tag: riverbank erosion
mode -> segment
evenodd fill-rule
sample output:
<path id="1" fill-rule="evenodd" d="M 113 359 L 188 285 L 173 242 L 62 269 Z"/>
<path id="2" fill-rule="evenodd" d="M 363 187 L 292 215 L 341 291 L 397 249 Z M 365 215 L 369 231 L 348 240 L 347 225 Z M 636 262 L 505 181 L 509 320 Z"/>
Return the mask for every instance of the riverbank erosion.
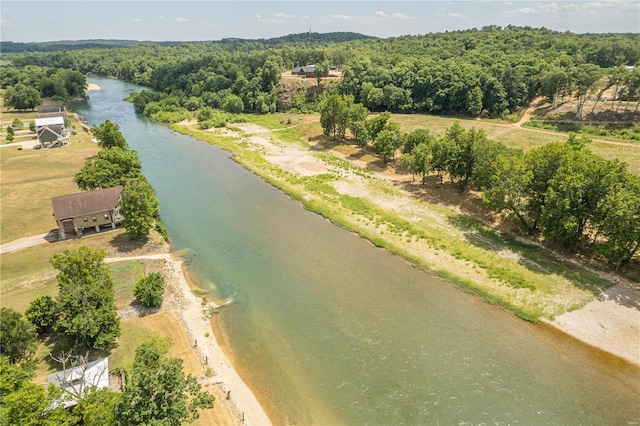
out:
<path id="1" fill-rule="evenodd" d="M 522 318 L 531 321 L 542 320 L 586 343 L 640 365 L 639 290 L 636 285 L 605 273 L 590 270 L 558 255 L 544 251 L 535 244 L 513 238 L 505 238 L 498 232 L 462 215 L 420 199 L 406 189 L 412 176 L 399 177 L 359 159 L 355 159 L 316 143 L 312 144 L 290 137 L 294 128 L 269 130 L 253 124 L 235 123 L 224 129 L 199 130 L 194 123 L 183 123 L 171 127 L 177 131 L 211 143 L 232 153 L 233 159 L 304 204 L 307 209 L 317 212 L 333 222 L 406 259 L 414 265 L 444 278 L 468 292 L 479 295 L 491 303 L 507 308 Z M 593 309 L 597 303 L 605 305 L 607 309 Z M 625 301 L 615 296 L 606 296 L 625 293 Z M 580 313 L 594 312 L 589 316 Z"/>

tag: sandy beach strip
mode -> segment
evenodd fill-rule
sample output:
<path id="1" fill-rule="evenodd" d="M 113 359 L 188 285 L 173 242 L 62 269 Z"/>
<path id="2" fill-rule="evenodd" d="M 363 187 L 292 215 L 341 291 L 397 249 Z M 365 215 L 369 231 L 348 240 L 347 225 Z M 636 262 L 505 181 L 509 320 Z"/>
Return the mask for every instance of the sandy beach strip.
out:
<path id="1" fill-rule="evenodd" d="M 203 363 L 214 370 L 215 375 L 211 381 L 221 383 L 223 388 L 230 396 L 229 400 L 237 411 L 244 424 L 251 425 L 270 425 L 271 421 L 253 393 L 236 371 L 218 343 L 208 318 L 203 312 L 202 299 L 193 294 L 183 270 L 183 261 L 175 259 L 168 253 L 126 257 L 113 257 L 105 259 L 106 263 L 147 259 L 165 259 L 167 284 L 172 286 L 179 299 L 178 308 L 174 310 L 185 330 L 190 340 L 197 343 L 195 349 Z"/>
<path id="2" fill-rule="evenodd" d="M 88 82 L 86 91 L 96 91 L 101 90 L 100 86 L 94 83 L 89 83 Z"/>
<path id="3" fill-rule="evenodd" d="M 598 348 L 622 358 L 636 365 L 640 365 L 640 286 L 631 284 L 618 284 L 602 293 L 595 299 L 580 309 L 562 314 L 552 321 L 542 320 L 552 326 L 585 343 Z"/>

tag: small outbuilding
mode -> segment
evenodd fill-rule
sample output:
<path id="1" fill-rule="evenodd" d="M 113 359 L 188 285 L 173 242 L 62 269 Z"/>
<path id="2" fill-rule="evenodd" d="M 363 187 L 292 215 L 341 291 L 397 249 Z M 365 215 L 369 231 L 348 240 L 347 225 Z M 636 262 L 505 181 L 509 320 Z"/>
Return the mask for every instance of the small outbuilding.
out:
<path id="1" fill-rule="evenodd" d="M 38 140 L 42 149 L 68 145 L 70 142 L 70 133 L 65 126 L 63 117 L 49 117 L 47 118 L 36 118 L 35 120 L 36 132 Z"/>
<path id="2" fill-rule="evenodd" d="M 59 372 L 49 375 L 47 381 L 48 386 L 52 384 L 64 390 L 64 394 L 60 400 L 54 403 L 55 406 L 63 405 L 64 408 L 69 408 L 77 405 L 77 399 L 83 395 L 85 391 L 92 387 L 100 389 L 109 387 L 109 371 L 108 358 L 103 358 L 98 360 L 81 365 L 77 365 Z"/>
<path id="3" fill-rule="evenodd" d="M 101 227 L 115 228 L 123 219 L 119 211 L 119 203 L 121 198 L 122 186 L 101 189 L 54 197 L 52 198 L 53 214 L 59 229 L 60 239 L 64 240 L 71 235 L 81 237 L 86 229 L 94 228 L 96 232 L 100 232 Z"/>

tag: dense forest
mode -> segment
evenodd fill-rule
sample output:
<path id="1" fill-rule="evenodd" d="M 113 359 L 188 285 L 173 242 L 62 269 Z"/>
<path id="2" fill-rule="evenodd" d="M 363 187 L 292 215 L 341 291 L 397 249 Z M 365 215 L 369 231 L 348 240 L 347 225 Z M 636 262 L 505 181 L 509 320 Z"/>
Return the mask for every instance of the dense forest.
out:
<path id="1" fill-rule="evenodd" d="M 29 91 L 31 98 L 39 96 L 61 99 L 82 95 L 86 74 L 112 76 L 150 88 L 130 97 L 137 112 L 164 122 L 176 122 L 196 116 L 201 128 L 225 126 L 230 114 L 246 112 L 269 113 L 278 111 L 321 112 L 321 124 L 327 136 L 344 138 L 347 128 L 356 144 L 364 149 L 369 143 L 385 163 L 401 147 L 404 153 L 398 164 L 423 178 L 430 172 L 445 173 L 464 191 L 469 185 L 483 191 L 485 204 L 497 213 L 512 218 L 526 232 L 572 251 L 591 250 L 598 241 L 606 241 L 595 248 L 617 268 L 629 262 L 640 247 L 638 180 L 621 163 L 604 160 L 588 152 L 587 141 L 572 136 L 569 144 L 551 144 L 525 153 L 514 151 L 487 139 L 482 132 L 465 132 L 459 127 L 452 127 L 443 138 L 435 139 L 426 132 L 403 134 L 390 118 L 389 112 L 431 113 L 453 115 L 505 117 L 515 113 L 541 95 L 552 104 L 569 97 L 578 101 L 579 112 L 587 97 L 600 99 L 605 89 L 615 87 L 617 100 L 640 100 L 640 34 L 572 34 L 542 29 L 494 26 L 471 30 L 384 39 L 371 38 L 350 33 L 318 34 L 297 34 L 270 40 L 245 40 L 227 39 L 219 42 L 153 43 L 111 48 L 4 54 L 1 88 L 5 88 L 5 103 L 16 108 L 34 107 L 20 102 Z M 310 79 L 283 79 L 281 73 L 306 64 L 316 64 L 316 74 Z M 385 112 L 368 120 L 369 111 Z M 331 68 L 337 77 L 326 78 Z"/>
<path id="2" fill-rule="evenodd" d="M 640 34 L 584 34 L 562 33 L 542 28 L 489 26 L 478 29 L 384 39 L 377 39 L 346 33 L 323 35 L 301 34 L 268 40 L 244 40 L 228 39 L 217 42 L 196 42 L 176 44 L 149 43 L 108 49 L 97 48 L 51 52 L 27 52 L 3 55 L 16 67 L 34 66 L 75 70 L 83 74 L 108 75 L 149 87 L 158 93 L 147 100 L 154 103 L 153 113 L 165 110 L 165 119 L 179 118 L 202 107 L 223 108 L 232 96 L 234 107 L 240 105 L 243 111 L 264 113 L 294 109 L 301 111 L 318 110 L 322 95 L 336 93 L 352 96 L 371 111 L 420 112 L 440 114 L 506 116 L 520 109 L 539 95 L 552 100 L 574 97 L 582 100 L 602 89 L 597 83 L 606 76 L 608 86 L 621 86 L 620 98 L 634 100 L 640 98 L 640 69 L 632 67 L 640 62 Z M 318 77 L 317 88 L 305 83 L 290 88 L 281 81 L 280 73 L 307 64 L 316 64 L 319 71 L 333 67 L 341 72 L 341 78 L 322 81 Z M 7 88 L 27 79 L 33 83 L 32 71 L 11 71 L 4 66 L 1 87 Z M 143 113 L 146 106 L 138 103 L 137 108 Z"/>

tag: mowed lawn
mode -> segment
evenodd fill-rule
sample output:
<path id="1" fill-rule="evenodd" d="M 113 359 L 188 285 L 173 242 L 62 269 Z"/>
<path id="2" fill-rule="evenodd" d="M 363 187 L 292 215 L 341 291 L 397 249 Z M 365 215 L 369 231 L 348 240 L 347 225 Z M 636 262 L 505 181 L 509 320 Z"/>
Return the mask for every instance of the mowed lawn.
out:
<path id="1" fill-rule="evenodd" d="M 47 232 L 57 228 L 51 205 L 51 197 L 80 192 L 72 177 L 81 169 L 87 159 L 96 155 L 99 147 L 90 141 L 88 133 L 80 132 L 72 137 L 72 144 L 66 147 L 43 150 L 26 149 L 22 150 L 12 147 L 1 148 L 0 173 L 1 188 L 0 193 L 0 243 L 4 244 L 17 239 Z"/>

